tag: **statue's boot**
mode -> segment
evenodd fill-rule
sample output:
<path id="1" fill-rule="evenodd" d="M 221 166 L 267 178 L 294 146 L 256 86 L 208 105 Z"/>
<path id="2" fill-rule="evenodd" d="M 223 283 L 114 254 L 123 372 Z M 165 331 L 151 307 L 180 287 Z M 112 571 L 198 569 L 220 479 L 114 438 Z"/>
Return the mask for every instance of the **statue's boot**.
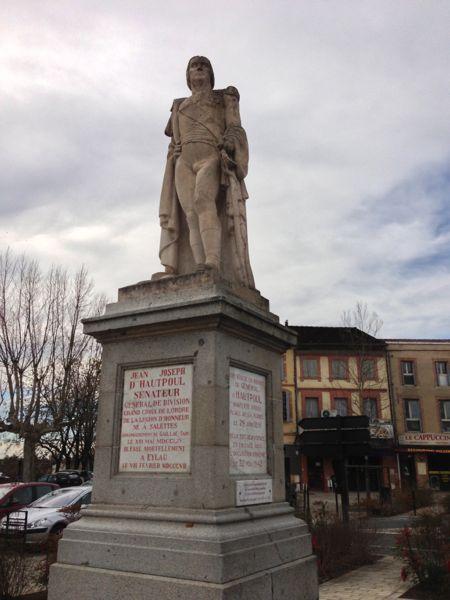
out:
<path id="1" fill-rule="evenodd" d="M 201 235 L 205 252 L 205 264 L 207 267 L 219 270 L 220 266 L 221 233 L 220 228 L 208 228 L 201 231 Z"/>
<path id="2" fill-rule="evenodd" d="M 165 267 L 165 271 L 163 272 L 157 272 L 153 274 L 152 273 L 151 279 L 152 281 L 166 278 L 175 277 L 177 274 L 175 270 L 173 268 L 169 267 Z"/>
<path id="3" fill-rule="evenodd" d="M 196 265 L 199 266 L 203 267 L 205 263 L 205 256 L 202 243 L 200 239 L 200 243 L 197 243 L 193 244 L 191 240 L 190 244 L 194 259 Z"/>

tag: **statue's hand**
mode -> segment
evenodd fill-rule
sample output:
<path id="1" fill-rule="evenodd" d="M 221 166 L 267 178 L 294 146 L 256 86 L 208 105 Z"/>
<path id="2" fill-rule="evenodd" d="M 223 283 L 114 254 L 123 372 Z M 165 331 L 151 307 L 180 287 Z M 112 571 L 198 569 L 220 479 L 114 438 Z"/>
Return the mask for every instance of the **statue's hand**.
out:
<path id="1" fill-rule="evenodd" d="M 239 93 L 236 87 L 234 86 L 229 86 L 225 89 L 224 93 L 229 96 L 233 96 L 234 97 L 239 101 L 240 97 Z"/>
<path id="2" fill-rule="evenodd" d="M 236 166 L 236 164 L 229 155 L 226 151 L 224 147 L 221 151 L 222 167 L 223 168 L 225 172 L 230 172 L 234 170 Z"/>
<path id="3" fill-rule="evenodd" d="M 235 148 L 235 144 L 233 138 L 229 137 L 227 138 L 225 138 L 223 142 L 223 146 L 227 153 L 231 154 L 234 152 Z"/>

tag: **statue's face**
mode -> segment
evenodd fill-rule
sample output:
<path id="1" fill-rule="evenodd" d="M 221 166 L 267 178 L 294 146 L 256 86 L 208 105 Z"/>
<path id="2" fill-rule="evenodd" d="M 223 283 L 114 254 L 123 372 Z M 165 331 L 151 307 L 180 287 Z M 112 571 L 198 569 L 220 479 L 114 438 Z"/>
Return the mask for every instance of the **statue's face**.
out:
<path id="1" fill-rule="evenodd" d="M 211 82 L 211 70 L 207 60 L 203 57 L 198 56 L 191 59 L 189 63 L 188 70 L 188 76 L 191 86 L 197 84 L 202 84 L 206 81 Z"/>

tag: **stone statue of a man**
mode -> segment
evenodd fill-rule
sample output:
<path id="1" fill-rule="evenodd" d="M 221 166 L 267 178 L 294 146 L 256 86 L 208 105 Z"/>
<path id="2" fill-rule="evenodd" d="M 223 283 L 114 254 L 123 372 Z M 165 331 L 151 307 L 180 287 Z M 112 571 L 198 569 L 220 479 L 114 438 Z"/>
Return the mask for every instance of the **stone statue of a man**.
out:
<path id="1" fill-rule="evenodd" d="M 214 75 L 210 60 L 201 56 L 194 56 L 188 63 L 186 74 L 187 84 L 192 93 L 190 97 L 178 99 L 173 102 L 170 119 L 165 132 L 171 139 L 162 189 L 159 214 L 161 227 L 160 258 L 166 273 L 156 274 L 156 277 L 172 276 L 207 269 L 217 270 L 223 277 L 238 284 L 254 288 L 254 282 L 249 260 L 247 234 L 245 202 L 248 196 L 244 182 L 248 169 L 248 147 L 246 134 L 240 123 L 238 90 L 232 86 L 221 90 L 214 90 Z"/>

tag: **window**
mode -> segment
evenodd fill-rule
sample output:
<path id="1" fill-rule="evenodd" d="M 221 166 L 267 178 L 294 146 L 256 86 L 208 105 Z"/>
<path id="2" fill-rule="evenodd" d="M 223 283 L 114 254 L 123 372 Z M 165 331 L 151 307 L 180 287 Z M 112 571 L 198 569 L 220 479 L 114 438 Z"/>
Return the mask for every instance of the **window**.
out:
<path id="1" fill-rule="evenodd" d="M 420 405 L 419 400 L 415 399 L 411 400 L 407 399 L 409 400 L 405 400 L 405 411 L 406 431 L 421 431 L 420 409 Z"/>
<path id="2" fill-rule="evenodd" d="M 284 390 L 282 392 L 283 414 L 283 421 L 288 422 L 292 421 L 291 406 L 291 395 L 290 391 Z"/>
<path id="3" fill-rule="evenodd" d="M 368 416 L 370 421 L 372 421 L 376 420 L 378 416 L 377 405 L 377 399 L 368 397 L 363 399 L 363 407 L 364 415 Z"/>
<path id="4" fill-rule="evenodd" d="M 306 397 L 305 400 L 305 414 L 306 418 L 319 417 L 319 398 L 317 397 Z"/>
<path id="5" fill-rule="evenodd" d="M 435 364 L 436 369 L 437 383 L 438 386 L 449 386 L 448 365 L 446 361 L 437 361 Z"/>
<path id="6" fill-rule="evenodd" d="M 12 495 L 10 494 L 6 494 L 1 498 L 0 499 L 0 508 L 6 508 L 10 506 L 11 502 Z M 1 493 L 3 496 L 3 494 L 5 490 L 3 489 L 2 489 Z M 9 491 L 8 489 L 5 491 Z"/>
<path id="7" fill-rule="evenodd" d="M 336 398 L 338 397 L 334 398 L 334 403 L 335 409 L 337 412 L 338 416 L 347 416 L 348 414 L 348 405 L 347 398 Z"/>
<path id="8" fill-rule="evenodd" d="M 304 358 L 301 362 L 302 377 L 306 379 L 318 379 L 319 368 L 318 367 L 318 359 L 313 358 L 309 359 Z"/>
<path id="9" fill-rule="evenodd" d="M 84 495 L 81 499 L 81 505 L 84 506 L 91 504 L 91 500 L 92 492 L 87 493 L 89 494 Z"/>
<path id="10" fill-rule="evenodd" d="M 331 364 L 331 371 L 332 379 L 347 379 L 347 360 L 343 359 L 332 359 Z"/>
<path id="11" fill-rule="evenodd" d="M 281 375 L 282 381 L 286 381 L 287 377 L 287 362 L 286 355 L 285 353 L 282 357 L 281 371 Z"/>
<path id="12" fill-rule="evenodd" d="M 441 415 L 441 423 L 442 431 L 445 432 L 450 432 L 450 400 L 443 400 L 440 405 L 441 411 L 440 409 Z"/>
<path id="13" fill-rule="evenodd" d="M 402 379 L 403 385 L 415 385 L 414 365 L 413 361 L 401 361 L 402 375 Z"/>
<path id="14" fill-rule="evenodd" d="M 53 488 L 54 487 L 42 485 L 44 486 L 36 486 L 35 489 L 35 497 L 38 498 L 39 498 L 45 495 L 53 490 Z"/>
<path id="15" fill-rule="evenodd" d="M 363 380 L 376 380 L 376 376 L 375 359 L 368 359 L 366 358 L 361 360 L 361 376 Z"/>
<path id="16" fill-rule="evenodd" d="M 12 497 L 11 504 L 17 504 L 26 505 L 31 503 L 33 499 L 32 496 L 32 487 L 23 487 L 15 491 Z"/>
<path id="17" fill-rule="evenodd" d="M 36 500 L 31 506 L 43 508 L 61 508 L 75 504 L 78 502 L 81 493 L 78 487 L 70 487 L 66 488 L 61 488 L 54 490 L 48 494 Z"/>

